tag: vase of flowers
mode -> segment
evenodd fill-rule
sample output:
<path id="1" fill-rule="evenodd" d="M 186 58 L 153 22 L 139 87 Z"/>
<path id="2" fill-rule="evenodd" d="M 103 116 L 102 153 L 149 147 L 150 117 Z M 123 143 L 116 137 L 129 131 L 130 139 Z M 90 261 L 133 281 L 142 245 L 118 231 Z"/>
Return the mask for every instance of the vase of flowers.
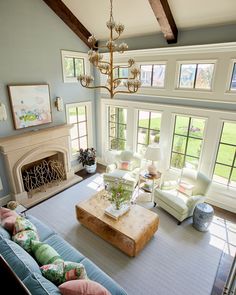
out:
<path id="1" fill-rule="evenodd" d="M 80 164 L 81 162 L 83 166 L 86 169 L 87 173 L 93 173 L 95 172 L 97 167 L 96 158 L 96 151 L 94 148 L 90 148 L 84 149 L 81 148 L 79 151 L 79 153 L 78 160 Z"/>
<path id="2" fill-rule="evenodd" d="M 120 210 L 122 207 L 123 206 L 128 204 L 130 200 L 131 196 L 131 192 L 126 188 L 126 181 L 122 179 L 116 179 L 114 183 L 115 184 L 109 184 L 105 185 L 105 188 L 108 193 L 106 196 L 113 206 L 115 210 Z"/>

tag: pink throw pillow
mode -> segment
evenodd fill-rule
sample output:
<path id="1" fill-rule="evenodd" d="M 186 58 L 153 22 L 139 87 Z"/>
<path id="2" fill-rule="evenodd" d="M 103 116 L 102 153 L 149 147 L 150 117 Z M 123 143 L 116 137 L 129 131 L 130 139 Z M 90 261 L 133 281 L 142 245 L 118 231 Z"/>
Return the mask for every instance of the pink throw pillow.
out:
<path id="1" fill-rule="evenodd" d="M 90 280 L 87 280 L 82 279 L 78 280 L 74 280 L 68 281 L 62 284 L 58 287 L 60 291 L 63 295 L 111 295 L 111 293 L 104 287 L 100 284 L 94 281 Z"/>
<path id="2" fill-rule="evenodd" d="M 130 168 L 130 161 L 120 161 L 119 165 L 119 169 L 124 170 L 130 170 L 131 166 Z"/>
<path id="3" fill-rule="evenodd" d="M 7 230 L 12 233 L 13 231 L 16 220 L 16 219 L 19 215 L 14 211 L 6 208 L 1 208 L 0 214 L 1 218 L 1 223 L 3 227 Z"/>

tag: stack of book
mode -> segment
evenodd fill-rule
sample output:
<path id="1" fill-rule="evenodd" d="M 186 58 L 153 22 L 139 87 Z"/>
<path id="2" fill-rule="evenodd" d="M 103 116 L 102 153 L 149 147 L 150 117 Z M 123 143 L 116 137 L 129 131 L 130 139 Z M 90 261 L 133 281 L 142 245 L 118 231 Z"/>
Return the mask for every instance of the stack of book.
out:
<path id="1" fill-rule="evenodd" d="M 115 209 L 113 205 L 111 205 L 105 209 L 105 214 L 106 214 L 111 217 L 115 219 L 116 220 L 120 219 L 118 218 L 120 217 L 130 210 L 130 206 L 129 204 L 125 204 L 124 206 L 123 204 L 119 210 Z"/>

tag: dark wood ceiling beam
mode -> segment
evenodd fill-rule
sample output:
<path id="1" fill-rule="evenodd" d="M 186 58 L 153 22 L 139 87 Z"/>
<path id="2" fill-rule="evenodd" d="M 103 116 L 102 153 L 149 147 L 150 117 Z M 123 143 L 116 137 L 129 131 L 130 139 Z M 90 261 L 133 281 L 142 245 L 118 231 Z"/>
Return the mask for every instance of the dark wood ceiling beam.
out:
<path id="1" fill-rule="evenodd" d="M 165 38 L 169 44 L 171 43 L 175 43 L 177 42 L 178 30 L 176 25 L 171 11 L 167 0 L 149 0 L 149 2 L 151 6 L 157 20 L 160 26 L 161 30 L 164 35 Z"/>
<path id="2" fill-rule="evenodd" d="M 57 15 L 59 17 L 64 21 L 67 25 L 87 46 L 91 47 L 89 43 L 88 42 L 88 37 L 92 35 L 91 34 L 76 17 L 67 7 L 61 0 L 43 0 Z"/>

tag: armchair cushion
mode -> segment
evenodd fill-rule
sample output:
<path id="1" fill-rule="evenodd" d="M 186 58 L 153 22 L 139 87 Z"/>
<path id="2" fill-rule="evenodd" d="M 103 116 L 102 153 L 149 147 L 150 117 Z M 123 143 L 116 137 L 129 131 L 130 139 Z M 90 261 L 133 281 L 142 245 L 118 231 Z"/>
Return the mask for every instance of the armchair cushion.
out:
<path id="1" fill-rule="evenodd" d="M 156 191 L 157 203 L 159 198 L 163 203 L 165 203 L 172 208 L 180 213 L 180 214 L 184 214 L 188 212 L 188 208 L 186 204 L 187 198 L 185 195 L 175 190 L 166 191 L 162 191 L 158 189 Z"/>

